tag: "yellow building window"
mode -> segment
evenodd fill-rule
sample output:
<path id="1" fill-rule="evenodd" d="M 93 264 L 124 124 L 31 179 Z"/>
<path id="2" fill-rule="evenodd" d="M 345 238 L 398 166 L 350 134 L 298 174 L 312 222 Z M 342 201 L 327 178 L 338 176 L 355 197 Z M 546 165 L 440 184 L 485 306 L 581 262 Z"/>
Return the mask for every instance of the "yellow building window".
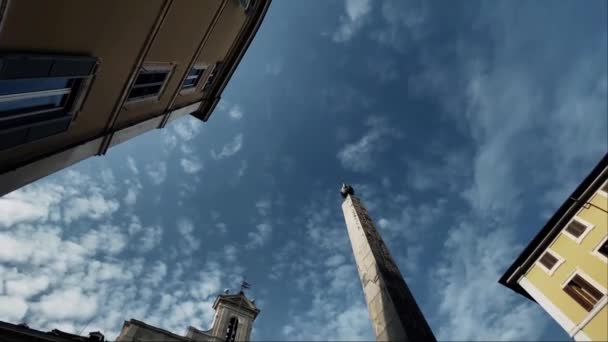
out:
<path id="1" fill-rule="evenodd" d="M 603 295 L 601 291 L 597 289 L 587 281 L 579 275 L 577 273 L 568 283 L 563 290 L 587 311 L 591 311 L 596 304 L 602 299 Z"/>
<path id="2" fill-rule="evenodd" d="M 547 268 L 549 270 L 551 270 L 555 265 L 558 261 L 558 259 L 551 254 L 547 252 L 546 251 L 540 259 L 541 264 Z"/>
<path id="3" fill-rule="evenodd" d="M 566 231 L 575 237 L 578 238 L 584 233 L 587 227 L 582 223 L 576 220 L 574 220 L 570 222 L 566 228 Z"/>
<path id="4" fill-rule="evenodd" d="M 598 252 L 605 257 L 608 258 L 608 240 L 605 240 L 602 245 L 598 248 Z"/>

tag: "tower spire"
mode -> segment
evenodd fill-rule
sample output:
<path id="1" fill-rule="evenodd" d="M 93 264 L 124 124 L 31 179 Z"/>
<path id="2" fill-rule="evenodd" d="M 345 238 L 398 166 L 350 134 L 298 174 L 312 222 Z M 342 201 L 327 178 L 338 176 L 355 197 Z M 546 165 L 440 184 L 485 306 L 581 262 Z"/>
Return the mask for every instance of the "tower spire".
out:
<path id="1" fill-rule="evenodd" d="M 351 186 L 343 184 L 340 192 L 343 199 L 342 208 L 358 271 L 363 288 L 370 317 L 377 341 L 436 341 L 432 332 L 387 248 L 362 202 L 354 194 L 354 190 Z"/>

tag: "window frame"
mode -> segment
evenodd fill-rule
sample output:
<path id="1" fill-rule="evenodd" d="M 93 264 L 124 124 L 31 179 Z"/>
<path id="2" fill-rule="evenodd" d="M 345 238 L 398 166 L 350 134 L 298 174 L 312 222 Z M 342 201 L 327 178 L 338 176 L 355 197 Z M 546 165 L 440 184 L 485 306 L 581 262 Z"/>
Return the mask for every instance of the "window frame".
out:
<path id="1" fill-rule="evenodd" d="M 203 94 L 203 98 L 207 98 L 209 94 L 211 94 L 215 87 L 218 79 L 223 67 L 223 62 L 216 62 L 208 67 L 206 76 L 204 74 L 204 80 L 200 89 Z M 211 81 L 211 83 L 209 83 L 211 76 L 215 77 Z M 209 87 L 206 90 L 205 87 Z"/>
<path id="2" fill-rule="evenodd" d="M 548 247 L 540 256 L 536 261 L 535 264 L 539 266 L 542 270 L 550 276 L 552 276 L 557 270 L 565 261 L 565 259 L 560 255 Z M 548 253 L 558 260 L 556 262 L 551 269 L 549 269 L 541 262 L 541 258 L 543 257 L 545 253 Z"/>
<path id="3" fill-rule="evenodd" d="M 176 65 L 173 63 L 165 63 L 154 62 L 150 63 L 144 63 L 138 68 L 134 78 L 130 86 L 125 99 L 124 104 L 125 106 L 142 103 L 143 102 L 158 102 L 163 94 L 173 74 Z M 136 87 L 136 83 L 139 76 L 142 70 L 151 72 L 158 71 L 162 71 L 167 73 L 159 91 L 155 95 L 151 95 L 129 98 L 132 90 Z"/>
<path id="4" fill-rule="evenodd" d="M 576 303 L 581 306 L 582 309 L 588 312 L 593 312 L 594 309 L 604 301 L 605 301 L 608 295 L 608 291 L 591 277 L 587 274 L 578 268 L 576 268 L 566 279 L 560 286 L 563 291 Z M 565 289 L 572 279 L 577 275 L 579 276 L 588 283 L 592 286 L 599 292 L 602 294 L 602 297 L 598 299 L 598 300 L 590 310 L 585 309 L 582 305 L 571 296 Z"/>
<path id="5" fill-rule="evenodd" d="M 197 63 L 192 66 L 189 70 L 187 70 L 186 74 L 180 86 L 180 95 L 188 94 L 194 92 L 203 84 L 202 80 L 207 78 L 206 77 L 209 69 L 209 65 L 201 63 Z M 184 88 L 184 82 L 191 76 L 188 76 L 193 69 L 198 69 L 203 70 L 199 76 L 194 85 Z"/>
<path id="6" fill-rule="evenodd" d="M 606 243 L 608 243 L 608 235 L 607 235 L 595 246 L 591 253 L 592 254 L 596 256 L 602 261 L 605 263 L 608 263 L 608 257 L 602 254 L 599 250 L 602 245 Z"/>
<path id="7" fill-rule="evenodd" d="M 45 54 L 11 51 L 4 53 L 0 53 L 0 78 L 3 82 L 38 81 L 36 80 L 62 79 L 66 81 L 64 86 L 50 87 L 43 90 L 32 90 L 38 87 L 16 87 L 22 89 L 14 92 L 9 88 L 7 93 L 0 95 L 0 102 L 5 103 L 25 100 L 24 106 L 6 110 L 0 116 L 0 121 L 4 127 L 0 129 L 0 138 L 6 139 L 0 146 L 0 151 L 6 151 L 66 132 L 77 118 L 86 97 L 90 91 L 100 61 L 97 57 L 82 55 L 54 54 Z M 28 103 L 28 99 L 47 98 L 61 95 L 61 101 L 56 104 L 50 103 L 37 105 Z"/>
<path id="8" fill-rule="evenodd" d="M 603 196 L 608 198 L 608 193 L 602 188 L 607 187 L 608 187 L 608 180 L 607 180 L 600 186 L 597 192 L 599 194 Z"/>
<path id="9" fill-rule="evenodd" d="M 572 219 L 568 221 L 568 223 L 564 226 L 561 233 L 573 240 L 575 243 L 580 244 L 595 226 L 589 222 L 575 215 Z M 586 227 L 579 237 L 574 236 L 573 234 L 567 231 L 567 227 L 570 225 L 572 221 L 576 221 Z"/>
<path id="10" fill-rule="evenodd" d="M 0 116 L 0 121 L 30 116 L 65 109 L 69 102 L 70 96 L 74 92 L 73 89 L 78 87 L 78 85 L 71 86 L 73 87 L 37 91 L 17 93 L 13 94 L 0 95 L 0 103 L 22 100 L 55 96 L 62 95 L 68 95 L 61 105 L 52 108 L 37 110 L 29 110 L 25 109 L 22 113 L 17 113 L 7 116 Z"/>

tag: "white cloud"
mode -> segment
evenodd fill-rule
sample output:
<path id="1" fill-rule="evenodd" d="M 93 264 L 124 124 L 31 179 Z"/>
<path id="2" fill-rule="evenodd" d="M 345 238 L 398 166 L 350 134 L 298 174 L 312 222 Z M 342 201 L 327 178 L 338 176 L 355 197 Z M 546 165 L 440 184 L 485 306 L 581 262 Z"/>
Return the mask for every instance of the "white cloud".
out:
<path id="1" fill-rule="evenodd" d="M 372 32 L 372 38 L 381 44 L 389 46 L 397 50 L 402 51 L 412 46 L 412 43 L 418 42 L 432 31 L 433 27 L 427 26 L 428 16 L 428 3 L 422 0 L 388 0 L 382 2 L 381 12 L 383 23 L 380 27 Z"/>
<path id="2" fill-rule="evenodd" d="M 79 321 L 85 320 L 91 318 L 98 311 L 97 296 L 83 293 L 80 288 L 67 288 L 56 290 L 47 295 L 42 296 L 39 302 L 34 305 L 34 309 L 41 314 L 50 319 L 71 319 Z"/>
<path id="3" fill-rule="evenodd" d="M 272 231 L 272 227 L 269 223 L 265 222 L 257 225 L 254 231 L 248 233 L 248 243 L 246 244 L 246 248 L 251 249 L 257 248 L 263 246 L 267 242 L 270 237 Z"/>
<path id="4" fill-rule="evenodd" d="M 275 76 L 279 75 L 282 71 L 284 66 L 282 61 L 273 61 L 275 62 L 270 62 L 266 63 L 265 68 L 265 72 L 268 74 Z"/>
<path id="5" fill-rule="evenodd" d="M 243 112 L 240 106 L 238 105 L 233 105 L 229 111 L 228 112 L 230 118 L 234 120 L 240 120 L 243 116 Z"/>
<path id="6" fill-rule="evenodd" d="M 87 231 L 81 240 L 81 245 L 89 251 L 89 252 L 98 251 L 104 252 L 112 255 L 120 253 L 125 247 L 127 243 L 127 236 L 121 233 L 117 226 L 102 225 L 99 229 Z"/>
<path id="7" fill-rule="evenodd" d="M 212 154 L 213 159 L 217 160 L 233 156 L 242 148 L 243 136 L 242 134 L 237 134 L 232 141 L 224 145 L 219 153 L 214 152 L 216 151 L 211 151 L 211 156 Z"/>
<path id="8" fill-rule="evenodd" d="M 15 278 L 11 279 L 5 279 L 5 291 L 8 295 L 20 297 L 26 299 L 35 295 L 47 289 L 49 285 L 50 281 L 48 276 L 44 275 L 37 276 L 33 277 L 27 277 L 22 274 L 17 274 Z"/>
<path id="9" fill-rule="evenodd" d="M 9 261 L 23 261 L 27 259 L 30 253 L 28 246 L 23 244 L 22 242 L 16 239 L 9 234 L 5 233 L 0 233 L 0 261 L 6 262 Z"/>
<path id="10" fill-rule="evenodd" d="M 124 200 L 125 204 L 131 206 L 135 204 L 137 200 L 137 190 L 134 188 L 131 187 L 127 189 L 127 193 L 125 196 Z"/>
<path id="11" fill-rule="evenodd" d="M 177 221 L 177 228 L 178 232 L 182 235 L 183 239 L 183 247 L 181 248 L 181 252 L 187 255 L 189 255 L 199 248 L 200 244 L 200 240 L 195 237 L 193 233 L 195 228 L 193 223 L 188 219 L 182 218 Z"/>
<path id="12" fill-rule="evenodd" d="M 148 227 L 144 227 L 140 235 L 140 240 L 139 238 L 140 243 L 138 245 L 139 249 L 143 252 L 151 251 L 160 244 L 162 237 L 163 232 L 161 226 L 150 226 Z"/>
<path id="13" fill-rule="evenodd" d="M 366 306 L 359 299 L 353 303 L 349 303 L 346 307 L 342 308 L 338 306 L 329 298 L 321 294 L 316 294 L 313 300 L 311 308 L 305 312 L 294 315 L 290 323 L 283 327 L 282 332 L 285 339 L 303 341 L 327 341 L 331 340 L 368 341 L 373 340 L 374 336 L 371 333 L 371 328 L 369 316 Z"/>
<path id="14" fill-rule="evenodd" d="M 154 286 L 156 286 L 160 284 L 160 282 L 164 280 L 167 274 L 167 268 L 166 264 L 161 261 L 157 261 L 152 267 L 151 271 L 149 271 L 144 279 L 144 282 L 150 283 Z"/>
<path id="15" fill-rule="evenodd" d="M 11 226 L 19 222 L 44 221 L 50 218 L 53 212 L 57 210 L 56 206 L 61 199 L 65 189 L 59 185 L 44 184 L 33 184 L 10 193 L 0 198 L 0 226 Z"/>
<path id="16" fill-rule="evenodd" d="M 221 234 L 223 234 L 227 233 L 227 227 L 226 223 L 222 222 L 217 222 L 215 225 L 218 230 Z"/>
<path id="17" fill-rule="evenodd" d="M 149 177 L 153 184 L 158 185 L 162 184 L 166 178 L 167 174 L 167 167 L 166 162 L 159 161 L 155 161 L 146 165 L 146 171 Z"/>
<path id="18" fill-rule="evenodd" d="M 346 259 L 345 258 L 342 254 L 335 254 L 330 257 L 325 261 L 325 265 L 328 267 L 335 267 L 340 265 L 344 263 Z"/>
<path id="19" fill-rule="evenodd" d="M 332 39 L 337 42 L 342 42 L 349 41 L 363 26 L 365 20 L 371 10 L 371 0 L 345 0 L 345 6 L 346 16 L 340 16 L 340 25 L 337 30 L 333 34 Z"/>
<path id="20" fill-rule="evenodd" d="M 161 134 L 163 150 L 166 154 L 168 154 L 177 147 L 178 143 L 178 139 L 177 135 L 172 133 L 172 131 L 168 130 L 161 130 Z"/>
<path id="21" fill-rule="evenodd" d="M 127 166 L 131 172 L 135 175 L 137 175 L 139 174 L 139 170 L 135 161 L 133 157 L 129 156 L 127 158 Z"/>
<path id="22" fill-rule="evenodd" d="M 514 243 L 513 230 L 504 228 L 493 230 L 485 230 L 485 234 L 479 235 L 477 225 L 487 225 L 487 222 L 463 222 L 450 230 L 444 248 L 445 259 L 435 269 L 432 283 L 439 296 L 439 311 L 441 324 L 436 332 L 438 339 L 465 340 L 534 340 L 539 338 L 543 330 L 541 325 L 543 312 L 535 303 L 519 300 L 497 281 L 501 275 L 500 270 L 504 269 L 509 261 L 514 259 L 517 250 L 521 248 Z"/>
<path id="23" fill-rule="evenodd" d="M 108 216 L 114 213 L 119 208 L 120 204 L 113 199 L 106 199 L 100 194 L 96 193 L 88 197 L 77 197 L 68 201 L 64 208 L 64 221 L 68 223 L 81 218 L 99 219 L 105 216 Z"/>
<path id="24" fill-rule="evenodd" d="M 24 318 L 26 313 L 28 310 L 28 305 L 26 301 L 22 298 L 9 296 L 4 296 L 0 295 L 0 316 L 3 321 L 16 322 L 20 322 Z"/>
<path id="25" fill-rule="evenodd" d="M 198 135 L 202 126 L 200 120 L 188 116 L 176 121 L 173 126 L 173 130 L 179 138 L 185 141 L 191 140 Z"/>
<path id="26" fill-rule="evenodd" d="M 244 176 L 246 171 L 247 171 L 248 165 L 247 161 L 242 159 L 240 167 L 238 168 L 236 176 L 237 180 L 243 177 Z"/>
<path id="27" fill-rule="evenodd" d="M 268 199 L 261 199 L 256 202 L 255 205 L 260 216 L 267 216 L 270 212 L 272 205 L 271 201 Z"/>
<path id="28" fill-rule="evenodd" d="M 382 118 L 373 117 L 368 120 L 366 124 L 369 128 L 367 132 L 358 140 L 352 143 L 347 144 L 339 151 L 337 156 L 343 167 L 358 172 L 366 172 L 371 170 L 374 166 L 375 158 L 377 154 L 385 149 L 389 139 L 401 136 L 397 131 L 389 127 Z"/>
<path id="29" fill-rule="evenodd" d="M 199 172 L 201 169 L 202 171 L 203 166 L 202 162 L 196 158 L 189 159 L 187 158 L 183 158 L 179 161 L 181 166 L 185 173 L 192 174 Z"/>
<path id="30" fill-rule="evenodd" d="M 238 249 L 233 245 L 225 245 L 224 248 L 224 257 L 225 257 L 227 261 L 232 262 L 236 261 L 237 257 Z"/>

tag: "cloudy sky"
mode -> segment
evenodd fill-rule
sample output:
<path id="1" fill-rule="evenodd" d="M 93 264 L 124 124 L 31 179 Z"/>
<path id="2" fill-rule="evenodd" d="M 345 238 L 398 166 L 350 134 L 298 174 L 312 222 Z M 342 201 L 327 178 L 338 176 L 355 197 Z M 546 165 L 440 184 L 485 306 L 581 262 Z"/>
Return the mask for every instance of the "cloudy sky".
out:
<path id="1" fill-rule="evenodd" d="M 603 1 L 493 1 L 481 2 L 336 0 L 332 1 L 274 1 L 260 31 L 224 93 L 222 101 L 207 124 L 187 117 L 114 148 L 105 156 L 90 159 L 0 198 L 0 321 L 28 322 L 31 327 L 80 333 L 99 329 L 113 339 L 126 319 L 135 318 L 182 334 L 189 325 L 205 329 L 212 321 L 211 301 L 225 288 L 235 289 L 243 277 L 254 285 L 249 293 L 262 310 L 252 336 L 259 340 L 373 339 L 373 335 L 340 208 L 339 186 L 343 181 L 352 183 L 372 215 L 437 337 L 450 340 L 568 340 L 568 336 L 536 305 L 496 283 L 499 277 L 541 226 L 607 150 L 607 3 Z"/>

